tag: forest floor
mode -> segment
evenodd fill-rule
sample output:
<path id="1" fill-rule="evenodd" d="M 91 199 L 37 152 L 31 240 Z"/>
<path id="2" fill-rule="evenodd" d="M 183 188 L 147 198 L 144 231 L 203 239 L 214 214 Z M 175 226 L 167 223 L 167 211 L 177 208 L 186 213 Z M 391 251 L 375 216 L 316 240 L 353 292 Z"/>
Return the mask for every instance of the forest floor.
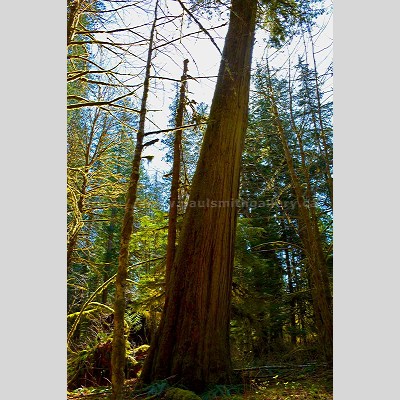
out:
<path id="1" fill-rule="evenodd" d="M 321 370 L 308 372 L 303 371 L 289 372 L 285 372 L 273 376 L 263 377 L 259 374 L 250 378 L 246 378 L 244 383 L 240 385 L 229 385 L 225 386 L 219 385 L 200 395 L 202 400 L 307 400 L 311 399 L 316 400 L 333 400 L 333 377 L 332 370 L 320 369 Z M 125 387 L 125 393 L 124 400 L 130 400 L 135 399 L 142 400 L 151 400 L 163 399 L 167 386 L 166 382 L 157 382 L 145 388 L 138 389 L 137 380 L 127 380 Z M 67 393 L 68 400 L 111 400 L 111 386 L 102 386 L 104 387 L 81 388 Z"/>

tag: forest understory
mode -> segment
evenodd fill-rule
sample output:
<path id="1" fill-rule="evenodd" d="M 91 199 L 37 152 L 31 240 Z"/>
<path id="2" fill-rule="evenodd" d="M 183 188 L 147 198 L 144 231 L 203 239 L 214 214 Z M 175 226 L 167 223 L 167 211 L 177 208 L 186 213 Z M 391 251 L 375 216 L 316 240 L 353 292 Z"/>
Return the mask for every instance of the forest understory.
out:
<path id="1" fill-rule="evenodd" d="M 310 365 L 306 367 L 292 366 L 286 366 L 287 368 L 254 369 L 249 375 L 245 371 L 239 372 L 237 378 L 240 383 L 229 385 L 218 385 L 195 397 L 194 393 L 189 391 L 181 392 L 183 397 L 176 397 L 182 400 L 230 400 L 306 400 L 317 399 L 324 400 L 333 400 L 333 373 L 332 369 Z M 144 386 L 139 383 L 137 378 L 125 381 L 123 400 L 138 399 L 148 400 L 153 399 L 167 400 L 170 398 L 166 393 L 172 388 L 167 381 L 156 382 L 151 385 Z M 81 388 L 68 392 L 68 400 L 80 399 L 97 400 L 112 400 L 112 386 L 98 386 Z"/>

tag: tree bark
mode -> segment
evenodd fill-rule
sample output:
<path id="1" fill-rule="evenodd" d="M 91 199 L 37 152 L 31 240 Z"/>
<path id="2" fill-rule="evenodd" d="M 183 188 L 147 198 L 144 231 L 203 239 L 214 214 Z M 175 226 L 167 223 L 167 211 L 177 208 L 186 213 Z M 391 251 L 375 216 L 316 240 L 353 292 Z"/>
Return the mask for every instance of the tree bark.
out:
<path id="1" fill-rule="evenodd" d="M 75 28 L 80 11 L 80 5 L 81 1 L 79 0 L 68 0 L 67 15 L 67 46 L 69 46 L 72 40 L 74 34 Z"/>
<path id="2" fill-rule="evenodd" d="M 140 173 L 140 164 L 142 156 L 146 115 L 147 109 L 147 103 L 149 88 L 154 34 L 157 20 L 157 16 L 158 0 L 155 7 L 155 13 L 150 35 L 149 45 L 141 105 L 139 123 L 131 172 L 126 200 L 124 216 L 122 224 L 120 248 L 115 286 L 114 315 L 114 324 L 112 350 L 111 362 L 112 368 L 112 400 L 122 400 L 123 396 L 123 388 L 125 377 L 124 371 L 125 365 L 125 347 L 124 324 L 124 317 L 126 302 L 125 291 L 129 258 L 129 243 L 133 229 L 134 211 L 134 206 L 136 201 L 138 184 Z"/>
<path id="3" fill-rule="evenodd" d="M 172 181 L 171 186 L 168 232 L 167 249 L 166 262 L 166 276 L 165 281 L 167 286 L 174 259 L 176 246 L 176 239 L 179 191 L 181 156 L 182 129 L 178 129 L 175 133 L 173 156 Z M 181 79 L 179 102 L 175 120 L 175 126 L 178 127 L 183 126 L 184 122 L 184 113 L 186 90 L 187 71 L 188 69 L 187 65 L 189 61 L 187 58 L 184 62 L 183 73 Z"/>
<path id="4" fill-rule="evenodd" d="M 166 299 L 158 333 L 153 341 L 141 375 L 144 382 L 175 376 L 176 380 L 194 390 L 200 391 L 208 384 L 229 382 L 231 370 L 229 330 L 234 242 L 237 210 L 235 201 L 238 195 L 241 158 L 247 124 L 251 60 L 258 0 L 232 0 L 230 21 L 208 124 L 194 177 L 188 205 L 185 215 L 166 294 Z"/>

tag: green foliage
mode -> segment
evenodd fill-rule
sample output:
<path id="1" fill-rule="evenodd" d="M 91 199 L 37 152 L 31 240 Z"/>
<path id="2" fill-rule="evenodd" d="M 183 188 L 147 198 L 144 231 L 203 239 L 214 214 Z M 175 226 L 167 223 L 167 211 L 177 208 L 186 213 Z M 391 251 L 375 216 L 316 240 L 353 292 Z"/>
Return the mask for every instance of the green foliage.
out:
<path id="1" fill-rule="evenodd" d="M 316 18 L 326 12 L 326 8 L 324 4 L 324 0 L 260 0 L 259 24 L 262 29 L 266 29 L 269 33 L 269 43 L 272 47 L 279 48 L 283 46 L 286 41 L 290 41 L 293 37 L 304 29 L 312 27 Z"/>
<path id="2" fill-rule="evenodd" d="M 138 215 L 137 224 L 138 228 L 132 235 L 130 246 L 130 250 L 133 260 L 141 260 L 145 261 L 160 258 L 164 258 L 166 252 L 167 232 L 167 213 L 159 208 L 161 205 L 153 201 L 151 204 L 151 211 L 142 216 Z M 135 284 L 131 286 L 130 293 L 130 299 L 135 305 L 136 311 L 145 312 L 149 310 L 154 310 L 161 311 L 163 300 L 164 286 L 165 262 L 162 260 L 145 262 L 141 267 L 129 272 L 129 276 Z M 139 207 L 138 214 L 141 212 Z"/>
<path id="3" fill-rule="evenodd" d="M 288 318 L 283 299 L 283 283 L 281 266 L 278 259 L 269 259 L 260 257 L 249 249 L 244 252 L 242 247 L 241 253 L 237 251 L 234 275 L 234 286 L 232 302 L 232 314 L 231 327 L 232 343 L 235 354 L 234 360 L 242 365 L 251 364 L 261 362 L 267 357 L 271 357 L 271 352 L 281 351 L 282 333 L 283 327 Z"/>
<path id="4" fill-rule="evenodd" d="M 150 346 L 145 344 L 140 346 L 134 349 L 135 355 L 139 356 L 144 354 L 149 350 Z"/>
<path id="5" fill-rule="evenodd" d="M 244 387 L 243 389 L 243 385 L 214 385 L 214 386 L 210 388 L 200 396 L 202 400 L 211 400 L 223 398 L 235 398 L 237 393 L 238 394 L 243 393 Z"/>
<path id="6" fill-rule="evenodd" d="M 186 390 L 179 388 L 171 388 L 166 391 L 165 396 L 165 400 L 200 400 L 203 398 L 201 398 L 194 393 L 188 390 Z"/>
<path id="7" fill-rule="evenodd" d="M 112 326 L 106 327 L 106 318 L 110 315 L 102 314 L 95 316 L 84 315 L 80 327 L 85 326 L 86 330 L 83 341 L 78 345 L 74 344 L 75 351 L 70 350 L 68 353 L 68 364 L 67 368 L 68 382 L 69 387 L 75 388 L 78 385 L 93 386 L 107 383 L 107 379 L 110 379 L 112 334 Z M 126 366 L 127 370 L 134 369 L 139 363 L 136 358 L 140 359 L 148 350 L 149 346 L 145 344 L 135 349 L 128 340 L 125 341 L 126 351 Z M 131 331 L 135 331 L 135 328 L 139 321 L 140 314 L 134 314 L 126 313 L 124 322 L 125 328 L 125 334 L 127 338 Z"/>
<path id="8" fill-rule="evenodd" d="M 157 209 L 157 204 L 151 204 L 152 210 L 151 215 L 147 214 L 142 216 L 138 215 L 137 223 L 138 229 L 133 233 L 130 247 L 130 251 L 136 259 L 140 259 L 138 256 L 146 255 L 148 259 L 155 258 L 165 254 L 166 249 L 167 229 L 166 231 L 167 223 L 167 214 L 164 210 Z M 141 212 L 139 207 L 138 214 Z"/>
<path id="9" fill-rule="evenodd" d="M 106 113 L 99 110 L 79 110 L 79 120 L 72 119 L 68 124 L 67 151 L 67 183 L 68 187 L 67 202 L 68 241 L 72 254 L 72 261 L 68 272 L 71 284 L 79 285 L 87 289 L 96 287 L 116 270 L 117 251 L 119 242 L 120 222 L 122 214 L 127 182 L 126 176 L 129 170 L 130 157 L 132 153 L 132 140 L 129 132 L 122 126 L 120 121 L 128 121 L 129 117 L 121 113 L 119 122 L 113 119 Z M 83 299 L 77 298 L 84 295 L 70 286 L 68 296 L 69 313 L 75 311 Z"/>
<path id="10" fill-rule="evenodd" d="M 161 381 L 156 381 L 154 382 L 146 388 L 146 394 L 149 396 L 158 396 L 160 395 L 167 390 L 170 386 L 167 380 L 159 380 Z"/>
<path id="11" fill-rule="evenodd" d="M 103 359 L 106 354 L 111 350 L 111 344 L 112 340 L 111 336 L 99 332 L 97 336 L 93 338 L 85 344 L 78 351 L 68 353 L 67 371 L 68 383 L 68 387 L 75 388 L 78 386 L 94 386 L 101 382 L 101 375 L 95 366 L 99 364 L 99 360 Z M 110 358 L 108 361 L 104 360 L 101 364 L 103 368 L 110 367 Z M 104 385 L 107 382 L 103 382 Z"/>
<path id="12" fill-rule="evenodd" d="M 273 46 L 278 47 L 282 45 L 290 31 L 296 24 L 300 16 L 300 11 L 298 1 L 294 0 L 263 0 L 261 10 L 260 23 L 261 27 L 267 29 L 270 35 L 270 40 Z"/>
<path id="13" fill-rule="evenodd" d="M 332 160 L 331 117 L 328 105 L 321 109 L 321 90 L 317 90 L 320 83 L 313 70 L 300 59 L 295 69 L 300 78 L 294 82 L 280 77 L 280 70 L 271 71 L 267 63 L 258 65 L 254 76 L 255 90 L 250 102 L 249 123 L 243 156 L 243 167 L 240 194 L 242 201 L 237 227 L 231 329 L 234 361 L 247 365 L 262 363 L 262 359 L 273 360 L 277 357 L 290 357 L 297 360 L 315 356 L 315 352 L 292 353 L 292 345 L 300 341 L 314 343 L 315 333 L 305 256 L 302 249 L 302 239 L 299 234 L 298 215 L 298 205 L 285 159 L 283 146 L 277 128 L 277 122 L 271 111 L 270 88 L 275 94 L 275 100 L 288 145 L 293 158 L 293 164 L 303 188 L 311 186 L 315 201 L 311 206 L 316 208 L 324 246 L 327 252 L 331 252 L 332 232 L 332 219 L 326 174 L 327 164 Z M 320 140 L 324 133 L 325 141 Z"/>

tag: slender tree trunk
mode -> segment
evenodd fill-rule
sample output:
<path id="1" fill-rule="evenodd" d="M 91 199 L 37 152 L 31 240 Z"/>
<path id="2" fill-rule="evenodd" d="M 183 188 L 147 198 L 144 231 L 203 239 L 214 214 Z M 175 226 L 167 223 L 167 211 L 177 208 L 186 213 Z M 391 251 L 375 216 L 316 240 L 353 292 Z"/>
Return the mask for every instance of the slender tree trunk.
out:
<path id="1" fill-rule="evenodd" d="M 313 37 L 310 26 L 308 24 L 306 27 L 311 45 L 311 51 L 313 62 L 313 70 L 308 70 L 308 62 L 307 51 L 305 54 L 305 59 L 307 66 L 307 76 L 304 77 L 304 81 L 306 85 L 306 93 L 310 100 L 310 111 L 316 137 L 317 145 L 321 154 L 323 154 L 324 160 L 324 172 L 330 204 L 333 208 L 333 181 L 331 173 L 331 163 L 328 151 L 329 146 L 328 145 L 323 122 L 322 113 L 321 96 L 318 79 L 317 64 L 315 56 L 315 47 Z M 312 96 L 311 90 L 308 85 L 308 71 L 312 72 L 312 78 L 315 83 L 315 93 L 317 104 L 317 109 L 314 108 L 311 100 Z M 303 31 L 303 40 L 305 48 L 307 48 L 306 43 L 305 34 Z M 319 128 L 317 125 L 317 116 L 318 120 Z"/>
<path id="2" fill-rule="evenodd" d="M 80 9 L 80 5 L 81 1 L 79 0 L 68 0 L 67 17 L 67 46 L 70 46 L 69 45 L 72 40 L 74 34 L 75 28 L 75 26 L 79 17 Z"/>
<path id="3" fill-rule="evenodd" d="M 305 318 L 306 312 L 306 308 L 305 301 L 302 297 L 298 297 L 296 301 L 296 305 L 298 309 L 298 314 L 297 312 L 298 320 L 298 325 L 301 332 L 299 336 L 302 344 L 307 345 L 307 336 Z M 302 286 L 302 282 L 301 278 L 295 268 L 294 268 L 292 272 L 292 278 L 297 290 L 301 290 Z M 290 255 L 292 266 L 296 265 L 296 258 L 293 250 Z"/>
<path id="4" fill-rule="evenodd" d="M 106 251 L 104 263 L 103 274 L 103 284 L 110 278 L 111 274 L 111 265 L 113 257 L 114 242 L 115 232 L 115 228 L 116 220 L 115 222 L 117 212 L 116 208 L 112 208 L 111 211 L 110 223 L 107 230 L 108 231 L 106 247 Z M 107 304 L 108 294 L 108 285 L 103 290 L 101 294 L 101 301 L 103 304 Z"/>
<path id="5" fill-rule="evenodd" d="M 77 212 L 82 216 L 84 212 L 84 204 L 89 183 L 88 180 L 88 176 L 91 164 L 93 160 L 90 155 L 93 143 L 93 140 L 95 132 L 96 124 L 100 115 L 100 110 L 97 110 L 94 116 L 91 126 L 85 149 L 83 174 L 83 178 L 82 183 L 80 187 L 79 193 L 80 193 L 77 203 Z M 67 270 L 69 272 L 72 265 L 73 254 L 75 250 L 76 245 L 78 241 L 79 234 L 84 224 L 81 219 L 81 224 L 76 227 L 68 240 L 67 245 Z M 97 152 L 98 146 L 95 149 L 95 153 Z"/>
<path id="6" fill-rule="evenodd" d="M 84 173 L 83 182 L 80 189 L 80 195 L 77 203 L 77 207 L 76 211 L 78 212 L 81 217 L 79 225 L 75 227 L 75 228 L 67 242 L 67 270 L 69 273 L 72 266 L 73 255 L 78 241 L 79 235 L 81 230 L 84 225 L 82 217 L 84 210 L 84 202 L 86 195 L 87 186 L 88 182 L 87 177 L 88 168 L 89 167 L 85 166 Z"/>
<path id="7" fill-rule="evenodd" d="M 286 138 L 285 134 L 276 104 L 271 82 L 269 79 L 269 95 L 271 102 L 271 109 L 276 121 L 277 130 L 282 142 L 284 153 L 296 198 L 298 204 L 299 218 L 299 232 L 307 259 L 307 263 L 309 272 L 314 313 L 320 341 L 325 358 L 328 363 L 332 363 L 333 353 L 333 329 L 332 300 L 325 255 L 323 251 L 321 239 L 314 208 L 312 204 L 305 202 L 302 186 L 294 166 L 293 159 Z M 310 201 L 309 182 L 307 182 L 306 195 L 306 199 Z M 268 70 L 268 78 L 270 78 L 269 69 Z"/>
<path id="8" fill-rule="evenodd" d="M 251 59 L 256 17 L 257 0 L 232 0 L 229 29 L 226 38 L 217 83 L 209 117 L 210 122 L 207 127 L 192 185 L 188 206 L 185 215 L 166 294 L 166 299 L 158 333 L 152 343 L 142 374 L 143 381 L 148 382 L 173 376 L 181 383 L 197 391 L 204 389 L 206 384 L 226 382 L 230 379 L 231 367 L 229 337 L 229 328 L 234 244 L 237 210 L 235 202 L 238 195 L 241 158 L 247 125 Z"/>
<path id="9" fill-rule="evenodd" d="M 112 368 L 112 400 L 121 400 L 123 397 L 123 388 L 125 376 L 124 372 L 125 364 L 125 347 L 124 324 L 124 317 L 126 301 L 125 295 L 125 291 L 129 258 L 129 243 L 133 229 L 134 215 L 134 207 L 137 195 L 137 190 L 140 173 L 140 165 L 144 143 L 144 134 L 147 106 L 153 48 L 153 41 L 157 18 L 158 0 L 155 9 L 155 13 L 150 35 L 145 75 L 138 130 L 137 134 L 131 173 L 129 181 L 129 186 L 126 200 L 124 216 L 122 224 L 120 248 L 115 287 L 116 287 L 114 305 L 114 325 L 111 362 Z"/>
<path id="10" fill-rule="evenodd" d="M 328 155 L 328 146 L 323 122 L 322 113 L 321 96 L 319 88 L 318 75 L 317 68 L 317 64 L 315 56 L 315 49 L 313 37 L 311 33 L 309 25 L 307 28 L 309 35 L 312 48 L 312 52 L 313 64 L 314 69 L 313 72 L 315 81 L 316 95 L 318 107 L 317 111 L 320 128 L 320 133 L 318 133 L 318 141 L 321 137 L 322 141 L 325 163 L 325 174 L 327 182 L 328 191 L 331 205 L 333 208 L 333 181 L 330 169 L 330 159 Z M 317 128 L 315 132 L 318 132 Z"/>
<path id="11" fill-rule="evenodd" d="M 286 246 L 284 250 L 285 254 L 286 272 L 288 279 L 288 285 L 289 293 L 291 297 L 289 302 L 290 312 L 290 319 L 291 332 L 290 334 L 291 338 L 291 342 L 294 346 L 297 342 L 297 338 L 296 329 L 297 329 L 296 322 L 296 318 L 295 307 L 296 303 L 293 297 L 294 289 L 293 283 L 292 268 L 289 250 Z M 283 217 L 280 222 L 282 231 L 282 240 L 287 243 L 288 239 L 286 232 L 286 228 L 285 223 Z"/>
<path id="12" fill-rule="evenodd" d="M 170 202 L 167 245 L 166 266 L 166 287 L 168 284 L 169 278 L 175 254 L 177 230 L 177 220 L 178 210 L 179 190 L 181 155 L 182 129 L 178 129 L 175 133 L 173 156 L 172 181 L 171 186 Z M 188 68 L 187 65 L 189 60 L 185 59 L 184 62 L 183 73 L 181 79 L 179 102 L 175 122 L 175 126 L 178 127 L 183 126 L 184 120 L 184 114 L 186 90 L 187 72 Z"/>
<path id="13" fill-rule="evenodd" d="M 71 265 L 72 267 L 73 254 L 75 250 L 76 245 L 78 241 L 79 234 L 84 224 L 81 218 L 79 225 L 75 227 L 71 235 L 68 239 L 67 246 L 67 271 L 71 272 L 70 271 Z M 82 185 L 80 189 L 80 195 L 78 199 L 76 210 L 82 217 L 84 204 L 84 199 L 86 195 L 87 183 L 87 175 L 85 171 Z M 86 172 L 86 166 L 85 169 Z"/>

